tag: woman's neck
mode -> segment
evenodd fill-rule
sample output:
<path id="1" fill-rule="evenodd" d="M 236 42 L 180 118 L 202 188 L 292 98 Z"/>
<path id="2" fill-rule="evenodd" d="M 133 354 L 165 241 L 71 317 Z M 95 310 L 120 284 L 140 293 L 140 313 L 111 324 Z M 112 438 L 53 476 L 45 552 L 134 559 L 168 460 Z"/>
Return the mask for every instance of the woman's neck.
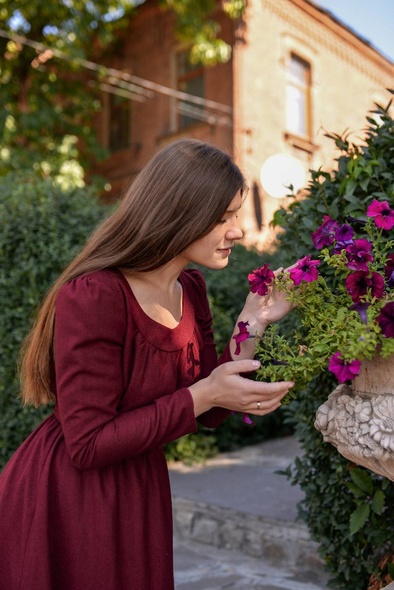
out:
<path id="1" fill-rule="evenodd" d="M 143 310 L 150 318 L 163 325 L 170 328 L 176 327 L 181 320 L 183 311 L 183 296 L 182 287 L 178 279 L 181 269 L 176 265 L 170 263 L 153 271 L 143 272 L 131 273 L 126 270 L 121 269 L 133 292 L 140 306 Z"/>

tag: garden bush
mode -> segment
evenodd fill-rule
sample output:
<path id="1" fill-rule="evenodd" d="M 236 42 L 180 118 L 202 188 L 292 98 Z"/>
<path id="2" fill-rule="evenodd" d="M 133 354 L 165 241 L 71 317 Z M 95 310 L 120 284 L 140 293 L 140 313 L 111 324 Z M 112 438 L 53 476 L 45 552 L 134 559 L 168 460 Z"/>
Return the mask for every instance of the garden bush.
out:
<path id="1" fill-rule="evenodd" d="M 334 378 L 326 372 L 317 378 L 285 408 L 286 420 L 300 441 L 304 453 L 286 473 L 294 484 L 299 484 L 306 496 L 299 506 L 301 517 L 305 520 L 332 577 L 330 588 L 367 590 L 371 574 L 378 580 L 380 574 L 378 564 L 394 548 L 394 483 L 346 460 L 329 443 L 324 443 L 321 435 L 314 427 L 315 411 L 334 388 Z M 343 223 L 346 216 L 361 217 L 373 199 L 386 200 L 394 209 L 394 121 L 389 115 L 390 104 L 386 107 L 378 106 L 367 116 L 366 139 L 362 147 L 351 144 L 346 135 L 329 134 L 340 152 L 335 170 L 327 173 L 321 169 L 312 172 L 305 198 L 293 200 L 289 207 L 278 210 L 274 222 L 284 230 L 278 237 L 279 244 L 278 255 L 283 265 L 287 266 L 307 253 L 318 254 L 313 249 L 311 234 L 322 223 L 324 214 Z M 290 314 L 282 328 L 283 332 L 289 334 L 294 330 L 294 320 Z"/>
<path id="2" fill-rule="evenodd" d="M 76 189 L 64 192 L 50 182 L 36 178 L 31 174 L 11 173 L 0 178 L 0 300 L 2 304 L 0 311 L 0 469 L 23 440 L 51 409 L 47 407 L 38 408 L 22 407 L 19 397 L 19 385 L 17 371 L 17 364 L 20 346 L 29 329 L 35 310 L 49 287 L 83 244 L 87 236 L 103 217 L 107 210 L 88 189 Z"/>

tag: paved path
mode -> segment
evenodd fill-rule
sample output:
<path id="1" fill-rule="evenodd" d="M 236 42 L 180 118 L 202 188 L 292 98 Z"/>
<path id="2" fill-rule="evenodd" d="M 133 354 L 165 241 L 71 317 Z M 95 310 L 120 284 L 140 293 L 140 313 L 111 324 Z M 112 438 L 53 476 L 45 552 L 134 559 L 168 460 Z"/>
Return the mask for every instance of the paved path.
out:
<path id="1" fill-rule="evenodd" d="M 324 576 L 318 572 L 284 566 L 274 567 L 264 560 L 247 556 L 240 551 L 231 551 L 175 538 L 175 590 L 317 590 L 327 590 Z"/>
<path id="2" fill-rule="evenodd" d="M 299 488 L 291 485 L 286 477 L 276 472 L 288 466 L 301 451 L 294 437 L 287 437 L 244 448 L 236 452 L 222 454 L 201 466 L 188 467 L 181 464 L 170 464 L 170 475 L 173 495 L 175 538 L 175 564 L 176 590 L 327 590 L 327 574 L 317 554 L 317 545 L 311 541 L 307 527 L 297 520 L 297 504 L 304 496 Z"/>

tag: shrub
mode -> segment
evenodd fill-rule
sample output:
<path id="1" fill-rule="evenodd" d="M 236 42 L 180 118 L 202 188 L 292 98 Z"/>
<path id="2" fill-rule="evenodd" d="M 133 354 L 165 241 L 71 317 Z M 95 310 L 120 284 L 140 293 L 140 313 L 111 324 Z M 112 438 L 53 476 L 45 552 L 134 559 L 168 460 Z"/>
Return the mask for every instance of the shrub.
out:
<path id="1" fill-rule="evenodd" d="M 87 235 L 103 217 L 105 209 L 88 189 L 76 189 L 65 192 L 51 183 L 26 174 L 11 173 L 0 178 L 0 299 L 2 303 L 0 316 L 0 468 L 31 431 L 51 409 L 45 408 L 35 409 L 22 406 L 18 398 L 19 388 L 17 372 L 17 361 L 21 342 L 27 333 L 36 308 L 47 290 L 84 242 Z"/>
<path id="2" fill-rule="evenodd" d="M 348 462 L 330 444 L 324 443 L 321 435 L 314 427 L 315 411 L 334 388 L 334 378 L 325 372 L 309 384 L 285 410 L 287 423 L 294 429 L 305 454 L 287 472 L 293 483 L 298 483 L 306 495 L 300 506 L 300 514 L 307 523 L 313 537 L 319 544 L 321 553 L 332 576 L 331 587 L 344 589 L 353 588 L 366 590 L 371 573 L 379 575 L 378 564 L 394 547 L 394 483 Z M 283 207 L 276 215 L 275 222 L 285 230 L 279 237 L 279 254 L 283 266 L 287 266 L 312 248 L 311 232 L 322 223 L 324 214 L 343 221 L 345 216 L 362 216 L 367 205 L 374 199 L 387 200 L 393 209 L 394 203 L 394 120 L 388 115 L 390 104 L 386 108 L 376 105 L 376 109 L 367 118 L 366 141 L 362 147 L 353 146 L 346 137 L 330 134 L 341 153 L 336 170 L 331 173 L 322 170 L 312 171 L 312 177 L 305 199 L 293 201 L 286 211 Z M 294 319 L 289 319 L 283 329 L 289 335 L 294 329 Z"/>

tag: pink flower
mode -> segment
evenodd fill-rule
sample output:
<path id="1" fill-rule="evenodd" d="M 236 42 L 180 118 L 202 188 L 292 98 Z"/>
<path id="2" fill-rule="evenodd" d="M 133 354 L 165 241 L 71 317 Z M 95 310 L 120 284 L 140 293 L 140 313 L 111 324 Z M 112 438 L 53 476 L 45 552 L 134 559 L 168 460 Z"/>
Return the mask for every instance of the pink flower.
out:
<path id="1" fill-rule="evenodd" d="M 312 233 L 312 238 L 315 249 L 321 249 L 325 246 L 331 245 L 334 241 L 335 237 L 335 233 L 339 228 L 338 222 L 325 215 L 323 223 L 315 232 Z"/>
<path id="2" fill-rule="evenodd" d="M 370 290 L 370 292 L 372 297 L 381 298 L 384 292 L 385 286 L 383 277 L 379 273 L 375 272 L 370 273 L 363 271 L 357 271 L 348 275 L 345 281 L 345 286 L 349 294 L 354 302 L 359 302 L 363 296 L 367 295 Z"/>
<path id="3" fill-rule="evenodd" d="M 339 253 L 348 246 L 353 243 L 354 230 L 351 226 L 347 224 L 343 224 L 343 225 L 339 227 L 335 233 L 335 240 L 334 255 Z"/>
<path id="4" fill-rule="evenodd" d="M 374 217 L 374 220 L 377 227 L 382 229 L 389 230 L 394 227 L 394 210 L 391 209 L 387 201 L 378 202 L 380 201 L 374 199 L 367 209 L 367 216 Z"/>
<path id="5" fill-rule="evenodd" d="M 393 288 L 394 286 L 394 253 L 392 253 L 387 255 L 386 264 L 384 271 L 387 284 L 388 288 Z"/>
<path id="6" fill-rule="evenodd" d="M 261 296 L 266 295 L 268 291 L 268 287 L 272 282 L 275 276 L 273 271 L 269 269 L 269 264 L 265 264 L 261 267 L 253 271 L 248 275 L 248 279 L 250 286 L 250 292 L 257 293 Z"/>
<path id="7" fill-rule="evenodd" d="M 320 260 L 311 260 L 311 255 L 308 255 L 297 261 L 296 267 L 291 269 L 289 272 L 290 277 L 295 285 L 298 286 L 302 281 L 309 282 L 315 281 L 318 277 L 318 271 L 316 267 L 320 265 Z"/>
<path id="8" fill-rule="evenodd" d="M 383 336 L 390 338 L 394 338 L 394 302 L 388 302 L 381 310 L 377 318 L 377 321 L 380 326 Z"/>
<path id="9" fill-rule="evenodd" d="M 341 357 L 341 352 L 337 351 L 330 359 L 328 368 L 336 377 L 340 383 L 342 383 L 348 380 L 353 380 L 359 373 L 361 364 L 358 359 L 351 361 L 344 361 Z"/>
<path id="10" fill-rule="evenodd" d="M 244 413 L 242 413 L 242 422 L 250 426 L 254 426 L 256 423 L 252 420 L 248 414 Z"/>
<path id="11" fill-rule="evenodd" d="M 251 419 L 249 415 L 245 413 L 241 413 L 242 417 L 242 422 L 250 426 L 255 426 L 256 423 Z M 230 413 L 234 415 L 238 414 L 238 412 L 233 411 Z"/>
<path id="12" fill-rule="evenodd" d="M 372 247 L 372 243 L 365 239 L 355 239 L 354 242 L 346 247 L 346 253 L 348 261 L 347 267 L 353 270 L 368 271 L 368 262 L 373 261 L 373 257 L 371 253 Z"/>
<path id="13" fill-rule="evenodd" d="M 248 320 L 247 322 L 239 321 L 241 322 L 238 322 L 239 333 L 233 336 L 233 340 L 234 338 L 236 342 L 236 349 L 234 354 L 236 355 L 240 355 L 241 349 L 240 344 L 251 336 L 247 328 L 249 324 Z"/>

